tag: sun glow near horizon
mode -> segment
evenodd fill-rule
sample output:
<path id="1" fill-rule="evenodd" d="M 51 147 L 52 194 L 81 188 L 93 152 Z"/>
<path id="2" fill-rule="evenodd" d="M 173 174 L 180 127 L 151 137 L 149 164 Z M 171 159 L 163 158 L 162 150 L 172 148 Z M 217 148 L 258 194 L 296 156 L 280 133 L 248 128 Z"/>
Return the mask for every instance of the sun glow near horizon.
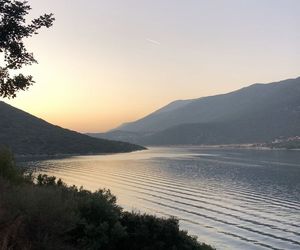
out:
<path id="1" fill-rule="evenodd" d="M 87 1 L 29 0 L 32 9 L 32 18 L 47 12 L 54 12 L 56 20 L 52 29 L 41 31 L 39 35 L 27 40 L 28 49 L 33 52 L 40 64 L 27 67 L 23 72 L 32 74 L 36 82 L 28 91 L 18 94 L 16 99 L 3 101 L 57 125 L 82 132 L 97 132 L 109 130 L 124 122 L 133 121 L 177 99 L 188 99 L 228 92 L 258 82 L 270 82 L 300 76 L 300 38 L 298 30 L 300 2 L 292 0 L 284 1 L 263 0 L 259 2 L 230 0 L 225 2 L 221 1 L 142 1 L 135 0 L 122 1 Z"/>

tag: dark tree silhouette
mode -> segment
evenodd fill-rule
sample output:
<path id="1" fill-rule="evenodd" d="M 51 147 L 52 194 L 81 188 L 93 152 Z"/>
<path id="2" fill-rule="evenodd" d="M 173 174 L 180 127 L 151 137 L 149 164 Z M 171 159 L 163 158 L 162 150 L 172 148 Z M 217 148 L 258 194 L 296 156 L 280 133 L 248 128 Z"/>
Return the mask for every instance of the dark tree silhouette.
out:
<path id="1" fill-rule="evenodd" d="M 12 76 L 12 71 L 21 69 L 24 65 L 30 65 L 37 62 L 32 53 L 28 52 L 24 44 L 23 40 L 36 34 L 41 27 L 45 27 L 49 28 L 53 23 L 54 19 L 53 14 L 45 14 L 33 20 L 28 25 L 26 22 L 25 16 L 28 15 L 31 8 L 27 1 L 5 0 L 0 0 L 0 48 L 1 62 L 5 65 L 0 65 L 0 97 L 14 98 L 19 90 L 25 90 L 34 83 L 32 76 L 25 76 L 20 73 Z"/>

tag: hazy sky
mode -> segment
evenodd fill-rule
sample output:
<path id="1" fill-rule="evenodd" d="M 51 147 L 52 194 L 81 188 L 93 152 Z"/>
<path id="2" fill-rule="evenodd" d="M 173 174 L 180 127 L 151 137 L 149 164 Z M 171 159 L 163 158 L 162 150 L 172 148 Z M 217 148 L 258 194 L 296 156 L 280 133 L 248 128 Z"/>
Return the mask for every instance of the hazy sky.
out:
<path id="1" fill-rule="evenodd" d="M 24 69 L 35 77 L 36 84 L 29 91 L 19 94 L 17 98 L 7 102 L 57 125 L 84 132 L 91 131 L 105 131 L 127 121 L 135 120 L 176 99 L 187 99 L 227 92 L 258 82 L 270 82 L 300 76 L 300 0 L 105 0 L 28 0 L 32 7 L 32 17 L 45 12 L 54 12 L 56 19 L 54 26 L 48 30 L 42 30 L 40 34 L 27 40 L 27 44 L 38 60 L 40 64 Z"/>

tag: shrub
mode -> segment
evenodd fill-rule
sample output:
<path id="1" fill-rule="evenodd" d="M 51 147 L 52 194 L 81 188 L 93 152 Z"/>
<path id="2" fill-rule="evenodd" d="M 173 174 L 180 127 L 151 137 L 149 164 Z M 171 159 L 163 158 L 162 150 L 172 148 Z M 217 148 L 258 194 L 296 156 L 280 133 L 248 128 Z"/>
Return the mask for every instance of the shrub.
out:
<path id="1" fill-rule="evenodd" d="M 18 175 L 18 171 L 16 170 L 15 163 L 13 155 L 9 149 L 5 147 L 0 147 L 0 176 L 11 181 L 12 181 L 16 180 L 19 176 Z"/>
<path id="2" fill-rule="evenodd" d="M 157 216 L 130 212 L 124 212 L 122 216 L 121 221 L 122 225 L 126 227 L 128 236 L 120 245 L 123 249 L 140 250 L 206 250 L 211 250 L 212 248 L 204 244 L 198 244 L 196 237 L 188 236 L 187 232 L 179 229 L 179 222 L 176 218 L 172 217 L 168 219 L 155 217 Z"/>
<path id="3" fill-rule="evenodd" d="M 178 220 L 174 218 L 165 219 L 150 215 L 131 212 L 124 212 L 121 207 L 117 205 L 115 196 L 107 189 L 91 192 L 75 186 L 70 187 L 54 177 L 44 175 L 40 175 L 32 182 L 32 175 L 28 175 L 24 178 L 21 172 L 17 171 L 10 150 L 4 149 L 0 153 L 0 249 L 10 249 L 14 250 L 25 249 L 39 249 L 50 250 L 54 249 L 119 250 L 123 249 L 130 250 L 213 250 L 208 245 L 198 243 L 195 237 L 191 237 L 184 231 L 180 230 Z M 24 181 L 14 182 L 20 178 Z"/>

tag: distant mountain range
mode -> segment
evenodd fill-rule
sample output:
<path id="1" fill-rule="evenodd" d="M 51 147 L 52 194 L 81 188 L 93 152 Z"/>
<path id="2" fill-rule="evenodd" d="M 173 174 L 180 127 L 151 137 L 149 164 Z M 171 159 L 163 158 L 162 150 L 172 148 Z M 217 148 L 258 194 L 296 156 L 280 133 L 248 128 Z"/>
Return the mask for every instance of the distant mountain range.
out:
<path id="1" fill-rule="evenodd" d="M 5 145 L 11 148 L 15 154 L 24 155 L 32 155 L 67 154 L 84 154 L 107 153 L 112 153 L 127 152 L 144 149 L 144 147 L 123 142 L 93 138 L 83 134 L 53 125 L 43 120 L 33 116 L 21 110 L 15 108 L 3 102 L 0 102 L 0 145 Z"/>
<path id="2" fill-rule="evenodd" d="M 143 118 L 131 123 L 127 123 L 113 130 L 106 133 L 90 134 L 91 136 L 112 139 L 119 139 L 125 141 L 147 145 L 190 144 L 229 144 L 256 143 L 270 141 L 280 137 L 290 137 L 300 135 L 300 78 L 296 78 L 268 84 L 255 84 L 227 94 L 205 97 L 197 99 L 175 101 Z"/>

